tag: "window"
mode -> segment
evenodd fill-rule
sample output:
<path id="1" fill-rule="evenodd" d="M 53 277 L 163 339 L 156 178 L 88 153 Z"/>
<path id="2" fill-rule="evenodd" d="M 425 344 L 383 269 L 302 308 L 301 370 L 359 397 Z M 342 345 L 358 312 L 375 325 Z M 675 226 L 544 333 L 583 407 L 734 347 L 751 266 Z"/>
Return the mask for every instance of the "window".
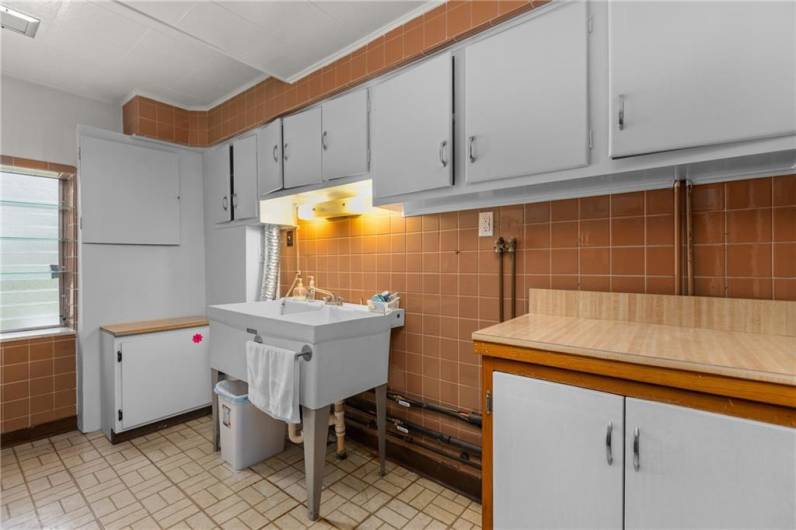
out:
<path id="1" fill-rule="evenodd" d="M 64 214 L 70 208 L 62 201 L 63 191 L 63 181 L 56 177 L 30 173 L 22 170 L 16 172 L 4 167 L 0 174 L 0 332 L 16 331 L 60 326 L 65 324 L 64 267 L 63 261 L 65 237 L 62 225 Z"/>

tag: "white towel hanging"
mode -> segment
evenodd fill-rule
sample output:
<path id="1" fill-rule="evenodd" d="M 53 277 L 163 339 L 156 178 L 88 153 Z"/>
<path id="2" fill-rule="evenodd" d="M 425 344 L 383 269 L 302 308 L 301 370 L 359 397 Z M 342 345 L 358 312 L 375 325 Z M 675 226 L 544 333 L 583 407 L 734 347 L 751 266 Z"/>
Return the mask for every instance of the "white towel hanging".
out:
<path id="1" fill-rule="evenodd" d="M 249 401 L 258 408 L 272 417 L 290 423 L 300 423 L 300 407 L 299 403 L 300 391 L 300 374 L 299 359 L 294 351 L 255 342 L 248 341 L 246 347 L 247 374 L 249 386 Z"/>

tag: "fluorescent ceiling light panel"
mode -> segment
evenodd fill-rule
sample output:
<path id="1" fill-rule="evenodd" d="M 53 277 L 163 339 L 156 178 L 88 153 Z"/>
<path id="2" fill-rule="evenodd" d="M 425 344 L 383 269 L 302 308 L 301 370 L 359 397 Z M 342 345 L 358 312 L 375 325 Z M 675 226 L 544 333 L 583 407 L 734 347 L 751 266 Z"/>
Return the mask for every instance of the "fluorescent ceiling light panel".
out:
<path id="1" fill-rule="evenodd" d="M 32 38 L 34 37 L 39 26 L 40 20 L 36 18 L 7 7 L 0 4 L 0 27 L 19 33 Z"/>

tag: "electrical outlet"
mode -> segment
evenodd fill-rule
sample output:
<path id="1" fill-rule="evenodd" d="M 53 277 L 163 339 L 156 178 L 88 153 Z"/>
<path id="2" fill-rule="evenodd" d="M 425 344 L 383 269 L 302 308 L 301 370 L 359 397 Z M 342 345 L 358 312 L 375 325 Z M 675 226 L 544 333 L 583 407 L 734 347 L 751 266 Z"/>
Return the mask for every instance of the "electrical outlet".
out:
<path id="1" fill-rule="evenodd" d="M 489 211 L 490 212 L 479 212 L 479 237 L 489 237 L 493 236 L 493 212 Z"/>
<path id="2" fill-rule="evenodd" d="M 294 231 L 290 230 L 286 232 L 286 246 L 288 247 L 292 247 L 294 243 Z"/>

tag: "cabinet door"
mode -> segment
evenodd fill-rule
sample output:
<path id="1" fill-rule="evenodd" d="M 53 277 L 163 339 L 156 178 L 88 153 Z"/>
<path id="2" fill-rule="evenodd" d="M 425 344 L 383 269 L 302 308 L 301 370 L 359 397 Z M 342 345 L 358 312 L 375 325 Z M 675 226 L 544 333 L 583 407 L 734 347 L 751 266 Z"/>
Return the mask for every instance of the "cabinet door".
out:
<path id="1" fill-rule="evenodd" d="M 255 134 L 247 136 L 233 141 L 233 184 L 234 188 L 232 196 L 233 216 L 235 220 L 255 218 L 257 215 L 259 198 L 257 190 L 258 180 L 257 139 Z"/>
<path id="2" fill-rule="evenodd" d="M 796 130 L 796 34 L 793 2 L 610 2 L 610 156 L 617 157 L 744 140 L 793 134 Z"/>
<path id="3" fill-rule="evenodd" d="M 623 397 L 615 395 L 503 373 L 493 374 L 493 520 L 495 529 L 538 528 L 612 528 L 622 528 L 623 434 Z"/>
<path id="4" fill-rule="evenodd" d="M 328 180 L 365 174 L 368 170 L 368 90 L 359 90 L 329 101 L 322 105 L 322 117 L 323 179 Z"/>
<path id="5" fill-rule="evenodd" d="M 282 161 L 282 123 L 280 118 L 263 127 L 257 131 L 258 153 L 259 191 L 260 197 L 283 188 Z"/>
<path id="6" fill-rule="evenodd" d="M 223 144 L 204 153 L 204 168 L 205 188 L 209 196 L 209 202 L 210 210 L 206 213 L 217 223 L 230 221 L 232 213 L 230 195 L 230 163 L 229 144 Z"/>
<path id="7" fill-rule="evenodd" d="M 796 430 L 788 428 L 659 403 L 627 398 L 626 405 L 625 461 L 626 465 L 626 528 L 796 528 Z"/>
<path id="8" fill-rule="evenodd" d="M 292 188 L 321 182 L 322 176 L 321 141 L 321 107 L 319 106 L 283 119 L 283 134 L 284 188 Z"/>
<path id="9" fill-rule="evenodd" d="M 466 174 L 467 182 L 480 182 L 580 167 L 588 165 L 588 41 L 587 10 L 585 2 L 574 2 L 560 7 L 470 46 L 465 51 L 465 104 Z"/>
<path id="10" fill-rule="evenodd" d="M 208 327 L 195 328 L 133 336 L 121 339 L 120 346 L 122 361 L 117 363 L 118 372 L 117 399 L 123 414 L 119 425 L 125 430 L 207 405 L 210 401 L 210 384 Z"/>
<path id="11" fill-rule="evenodd" d="M 374 87 L 371 93 L 372 141 L 372 168 L 374 197 L 388 197 L 448 186 L 452 184 L 452 56 L 447 52 L 403 72 Z"/>

